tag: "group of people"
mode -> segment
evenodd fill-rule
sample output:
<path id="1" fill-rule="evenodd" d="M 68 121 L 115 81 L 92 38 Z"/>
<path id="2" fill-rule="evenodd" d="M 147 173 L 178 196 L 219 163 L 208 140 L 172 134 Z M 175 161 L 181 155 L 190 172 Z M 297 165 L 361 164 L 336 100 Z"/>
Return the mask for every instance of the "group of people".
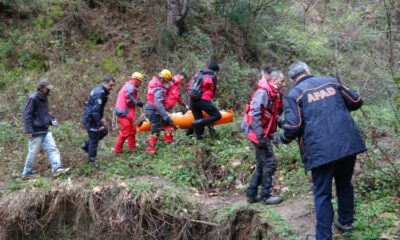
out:
<path id="1" fill-rule="evenodd" d="M 151 134 L 149 138 L 146 142 L 147 147 L 146 152 L 150 154 L 156 154 L 156 145 L 159 139 L 162 128 L 164 129 L 164 135 L 163 142 L 170 143 L 174 142 L 173 133 L 174 129 L 173 122 L 171 118 L 171 111 L 178 102 L 185 110 L 191 110 L 195 119 L 192 124 L 197 139 L 203 139 L 204 127 L 220 119 L 221 115 L 219 111 L 212 101 L 214 96 L 217 82 L 217 73 L 219 70 L 219 66 L 217 62 L 211 61 L 208 66 L 202 69 L 189 81 L 187 89 L 190 92 L 197 80 L 196 75 L 202 75 L 199 79 L 199 84 L 200 95 L 198 99 L 189 98 L 189 103 L 185 104 L 180 95 L 180 90 L 182 82 L 187 77 L 185 73 L 180 71 L 173 75 L 171 71 L 165 68 L 161 71 L 150 80 L 147 87 L 146 103 L 138 98 L 138 89 L 144 81 L 144 75 L 138 72 L 134 72 L 130 80 L 126 82 L 118 93 L 115 109 L 120 131 L 113 151 L 117 154 L 122 153 L 124 143 L 127 139 L 128 145 L 128 151 L 136 151 L 136 135 L 135 112 L 136 107 L 143 108 L 146 116 L 151 124 Z M 113 88 L 116 82 L 114 78 L 110 76 L 106 76 L 101 84 L 91 91 L 89 98 L 85 107 L 82 120 L 89 137 L 80 147 L 88 153 L 88 162 L 93 163 L 96 161 L 97 147 L 100 140 L 105 137 L 108 133 L 106 122 L 104 118 L 104 108 L 110 92 Z M 203 111 L 209 115 L 203 118 Z"/>
<path id="2" fill-rule="evenodd" d="M 128 151 L 136 151 L 136 138 L 135 107 L 144 108 L 146 116 L 151 124 L 151 136 L 146 142 L 147 146 L 146 152 L 150 154 L 156 154 L 156 144 L 159 140 L 161 129 L 165 129 L 163 142 L 170 143 L 174 141 L 173 134 L 174 128 L 170 113 L 177 103 L 186 109 L 192 111 L 195 119 L 192 124 L 193 128 L 188 130 L 188 135 L 195 133 L 198 139 L 203 139 L 204 127 L 220 119 L 222 115 L 212 101 L 215 93 L 217 82 L 217 74 L 219 70 L 218 62 L 212 60 L 209 64 L 198 72 L 189 82 L 187 88 L 189 95 L 192 90 L 197 90 L 199 95 L 190 99 L 187 105 L 180 96 L 181 83 L 188 77 L 182 70 L 174 75 L 167 69 L 162 70 L 149 81 L 147 89 L 146 103 L 138 98 L 138 90 L 146 78 L 139 72 L 134 72 L 129 81 L 125 83 L 118 93 L 114 111 L 119 124 L 119 134 L 114 147 L 114 153 L 121 154 L 126 140 Z M 48 106 L 48 97 L 53 87 L 45 77 L 38 84 L 37 91 L 29 96 L 24 108 L 23 117 L 25 132 L 29 139 L 28 153 L 22 174 L 23 178 L 28 179 L 34 177 L 34 168 L 37 154 L 41 147 L 47 152 L 52 169 L 52 176 L 57 177 L 70 169 L 61 167 L 60 154 L 48 126 L 58 126 L 58 121 L 50 114 Z M 93 165 L 96 161 L 98 144 L 108 133 L 107 122 L 104 117 L 104 111 L 110 92 L 114 88 L 116 81 L 114 77 L 107 75 L 102 82 L 91 91 L 83 111 L 82 122 L 88 134 L 88 139 L 80 146 L 88 155 L 88 162 Z M 209 115 L 203 118 L 203 111 Z"/>
<path id="3" fill-rule="evenodd" d="M 332 182 L 335 178 L 336 192 L 338 200 L 338 219 L 334 224 L 340 231 L 349 231 L 353 229 L 354 215 L 354 194 L 351 182 L 357 154 L 366 151 L 365 144 L 349 112 L 359 109 L 363 103 L 359 95 L 345 87 L 339 80 L 332 77 L 312 76 L 306 63 L 298 61 L 289 66 L 288 76 L 293 86 L 284 98 L 282 90 L 285 85 L 285 77 L 282 71 L 268 67 L 262 69 L 262 77 L 259 81 L 250 101 L 246 106 L 241 128 L 245 135 L 254 144 L 256 159 L 256 167 L 246 192 L 248 203 L 278 204 L 282 202 L 281 196 L 271 194 L 271 188 L 277 165 L 277 161 L 273 152 L 272 143 L 282 143 L 287 144 L 297 139 L 303 164 L 307 172 L 311 170 L 317 223 L 316 234 L 308 239 L 332 239 L 332 226 L 334 213 L 332 205 Z M 174 142 L 173 135 L 174 128 L 170 113 L 177 102 L 187 110 L 191 110 L 195 119 L 192 123 L 193 128 L 187 134 L 196 134 L 197 139 L 203 139 L 204 127 L 220 119 L 222 115 L 212 101 L 217 85 L 218 62 L 212 61 L 191 78 L 187 87 L 189 101 L 186 105 L 180 96 L 180 88 L 183 80 L 187 77 L 185 73 L 179 72 L 174 75 L 167 68 L 161 71 L 150 80 L 147 86 L 146 103 L 138 98 L 138 90 L 145 80 L 143 73 L 134 72 L 130 80 L 126 82 L 118 93 L 114 111 L 118 121 L 120 131 L 113 150 L 120 155 L 127 140 L 129 151 L 136 151 L 135 107 L 144 108 L 145 113 L 151 124 L 151 135 L 147 142 L 146 152 L 150 154 L 156 153 L 156 144 L 159 140 L 161 129 L 164 128 L 164 142 L 169 143 Z M 61 168 L 60 155 L 48 127 L 59 123 L 49 113 L 47 97 L 53 87 L 46 78 L 39 82 L 36 92 L 29 97 L 23 114 L 25 131 L 29 138 L 29 149 L 22 175 L 26 178 L 33 176 L 35 157 L 41 145 L 48 155 L 54 177 L 66 172 L 68 168 Z M 89 137 L 80 147 L 88 153 L 88 163 L 96 163 L 98 142 L 109 133 L 104 116 L 104 110 L 108 97 L 116 82 L 112 76 L 106 76 L 101 84 L 92 90 L 85 106 L 82 120 Z M 209 115 L 203 118 L 203 111 Z"/>

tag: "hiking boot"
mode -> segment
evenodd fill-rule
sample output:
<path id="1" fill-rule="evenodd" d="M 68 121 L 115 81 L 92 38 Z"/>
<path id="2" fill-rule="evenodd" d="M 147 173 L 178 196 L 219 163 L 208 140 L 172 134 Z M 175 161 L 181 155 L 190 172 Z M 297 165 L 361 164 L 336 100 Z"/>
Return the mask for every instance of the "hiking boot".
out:
<path id="1" fill-rule="evenodd" d="M 204 138 L 204 136 L 202 135 L 196 135 L 196 139 L 199 140 L 203 140 Z"/>
<path id="2" fill-rule="evenodd" d="M 146 141 L 147 147 L 146 152 L 150 154 L 156 154 L 156 144 L 158 140 L 158 137 L 153 135 L 151 135 L 149 139 L 149 140 Z"/>
<path id="3" fill-rule="evenodd" d="M 255 196 L 257 197 L 247 197 L 247 202 L 250 204 L 260 202 L 261 200 L 259 196 Z"/>
<path id="4" fill-rule="evenodd" d="M 34 179 L 37 177 L 36 174 L 22 174 L 21 177 L 23 180 L 27 180 Z"/>
<path id="5" fill-rule="evenodd" d="M 81 149 L 83 150 L 87 153 L 88 153 L 88 149 L 86 143 L 82 143 L 80 146 Z"/>
<path id="6" fill-rule="evenodd" d="M 59 168 L 51 175 L 55 178 L 61 175 L 62 174 L 63 174 L 69 171 L 70 168 Z"/>
<path id="7" fill-rule="evenodd" d="M 91 168 L 94 168 L 100 171 L 101 169 L 100 165 L 95 161 L 89 161 L 88 163 Z"/>
<path id="8" fill-rule="evenodd" d="M 267 205 L 273 205 L 281 203 L 283 199 L 282 198 L 281 196 L 271 196 L 267 198 L 264 198 L 260 201 L 264 204 Z"/>
<path id="9" fill-rule="evenodd" d="M 342 232 L 348 232 L 352 231 L 354 227 L 352 223 L 345 224 L 341 224 L 337 221 L 336 220 L 334 224 L 337 229 Z"/>

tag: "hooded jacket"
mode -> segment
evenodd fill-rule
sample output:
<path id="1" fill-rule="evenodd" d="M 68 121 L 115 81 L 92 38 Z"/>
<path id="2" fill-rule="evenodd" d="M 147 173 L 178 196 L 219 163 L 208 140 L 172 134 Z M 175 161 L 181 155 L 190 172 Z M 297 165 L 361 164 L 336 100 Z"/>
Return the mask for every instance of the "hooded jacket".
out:
<path id="1" fill-rule="evenodd" d="M 241 129 L 252 142 L 257 144 L 259 142 L 259 138 L 266 138 L 273 139 L 273 133 L 276 132 L 277 121 L 278 117 L 278 113 L 282 107 L 282 103 L 281 92 L 275 89 L 275 87 L 270 84 L 267 79 L 264 78 L 259 80 L 257 87 L 258 87 L 251 99 L 250 104 L 246 105 L 245 115 L 241 125 Z"/>

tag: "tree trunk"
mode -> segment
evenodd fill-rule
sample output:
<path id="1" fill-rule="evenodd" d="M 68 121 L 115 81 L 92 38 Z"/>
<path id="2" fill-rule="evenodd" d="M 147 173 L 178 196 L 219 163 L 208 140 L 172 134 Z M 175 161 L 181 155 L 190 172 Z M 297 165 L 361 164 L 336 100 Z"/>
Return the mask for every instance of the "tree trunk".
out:
<path id="1" fill-rule="evenodd" d="M 174 27 L 178 29 L 179 34 L 183 33 L 184 31 L 184 24 L 183 20 L 186 16 L 188 12 L 189 8 L 189 0 L 183 0 L 182 8 L 180 0 L 167 0 L 167 22 L 168 26 Z"/>

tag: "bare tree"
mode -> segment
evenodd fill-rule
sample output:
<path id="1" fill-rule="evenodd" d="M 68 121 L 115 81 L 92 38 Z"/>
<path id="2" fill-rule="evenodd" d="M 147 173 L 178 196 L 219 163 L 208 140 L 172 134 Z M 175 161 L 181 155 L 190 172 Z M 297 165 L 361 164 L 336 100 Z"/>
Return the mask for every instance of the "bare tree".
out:
<path id="1" fill-rule="evenodd" d="M 176 27 L 180 35 L 184 30 L 184 23 L 183 21 L 187 14 L 189 10 L 189 0 L 183 0 L 183 1 L 182 5 L 180 0 L 167 0 L 167 24 L 172 27 Z"/>

